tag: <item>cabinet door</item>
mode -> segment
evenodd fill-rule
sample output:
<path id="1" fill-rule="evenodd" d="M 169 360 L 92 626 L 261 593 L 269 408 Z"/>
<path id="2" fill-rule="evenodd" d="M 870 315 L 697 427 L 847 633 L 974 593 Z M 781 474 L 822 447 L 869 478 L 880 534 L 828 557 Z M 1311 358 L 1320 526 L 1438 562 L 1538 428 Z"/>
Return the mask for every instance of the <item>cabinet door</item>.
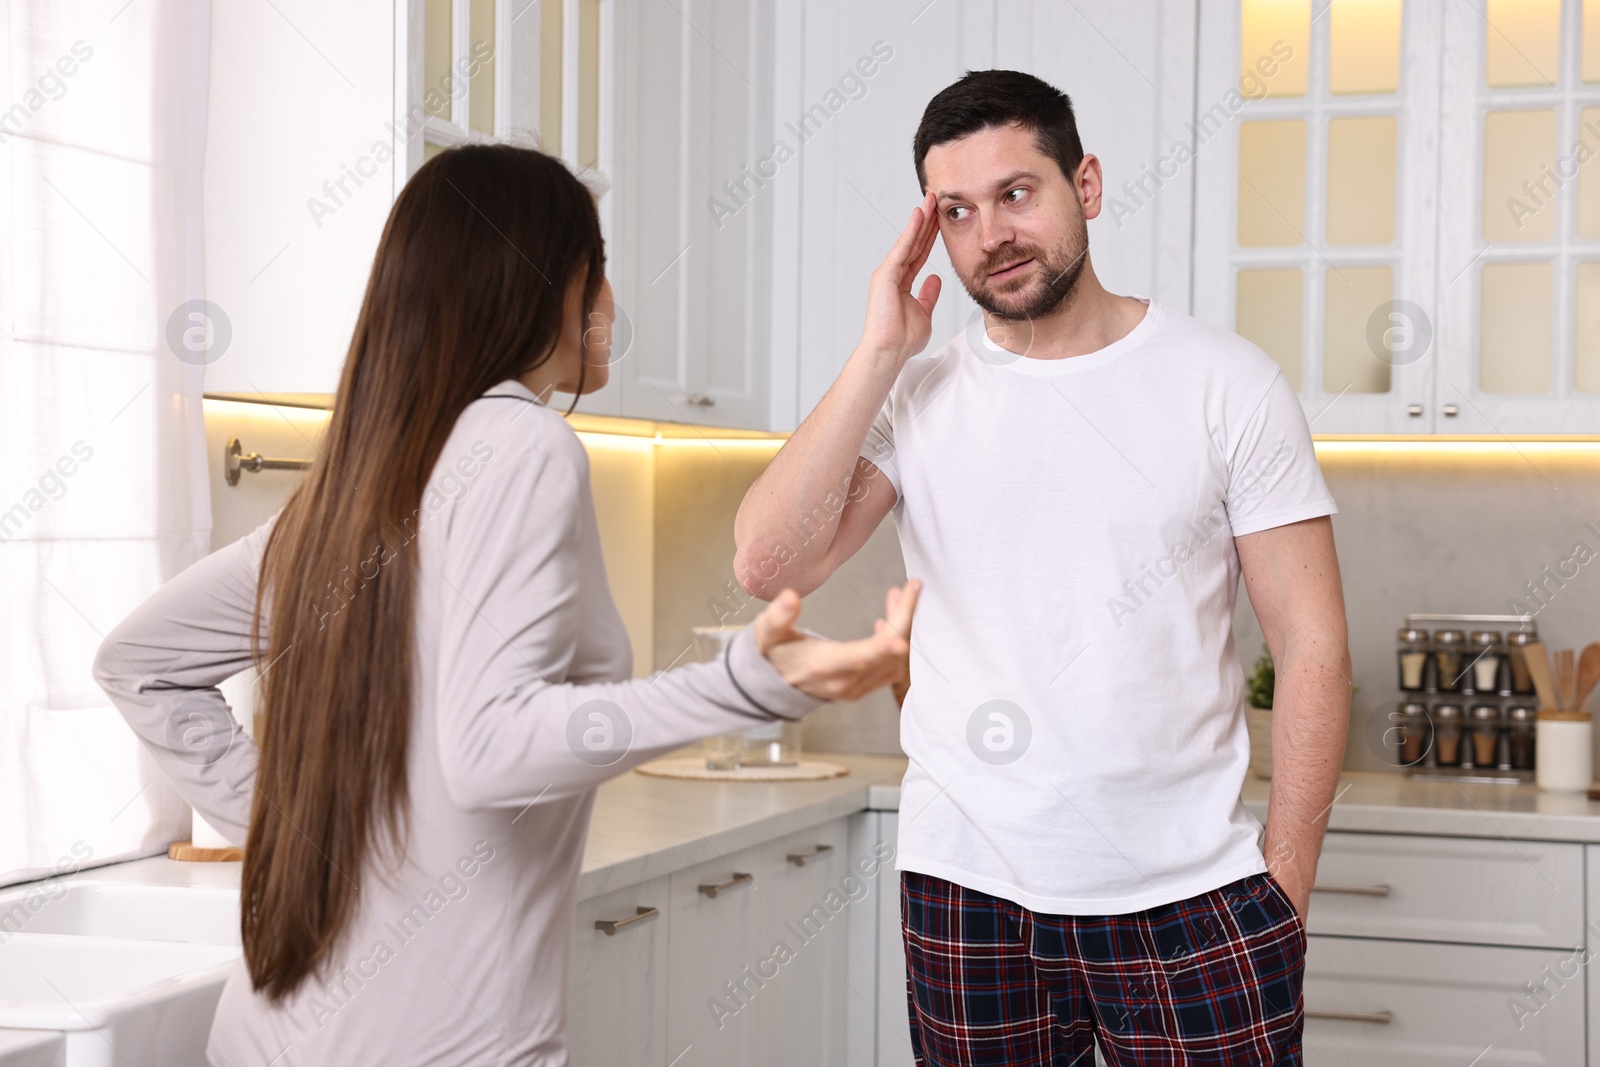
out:
<path id="1" fill-rule="evenodd" d="M 809 413 L 838 375 L 862 334 L 870 275 L 885 257 L 921 196 L 912 159 L 912 139 L 928 101 L 968 70 L 994 67 L 995 4 L 973 0 L 946 0 L 940 3 L 805 4 L 803 24 L 803 71 L 777 135 L 793 147 L 804 145 L 794 166 L 802 173 L 798 228 L 778 230 L 778 256 L 798 264 L 798 287 L 788 298 L 798 302 L 799 313 L 791 317 L 796 329 L 799 419 Z M 922 273 L 941 275 L 943 283 L 927 351 L 932 352 L 961 331 L 976 307 L 956 279 L 941 241 L 935 244 Z"/>
<path id="2" fill-rule="evenodd" d="M 1362 32 L 1343 11 L 1328 18 L 1287 5 L 1257 5 L 1234 0 L 1205 0 L 1200 4 L 1196 118 L 1187 135 L 1156 163 L 1156 173 L 1195 168 L 1194 315 L 1237 332 L 1274 357 L 1299 396 L 1314 434 L 1426 433 L 1452 429 L 1435 420 L 1434 383 L 1441 335 L 1436 302 L 1439 146 L 1439 4 L 1382 5 L 1394 18 L 1374 17 Z"/>
<path id="3" fill-rule="evenodd" d="M 607 1067 L 617 1064 L 665 1064 L 668 925 L 664 913 L 670 893 L 667 878 L 658 879 L 584 901 L 578 905 L 569 983 L 568 1031 L 571 1063 L 576 1067 Z M 615 924 L 608 933 L 596 923 Z"/>
<path id="4" fill-rule="evenodd" d="M 1584 981 L 1581 951 L 1532 950 L 1481 946 L 1413 943 L 1311 935 L 1308 940 L 1305 994 L 1307 1059 L 1331 1067 L 1448 1067 L 1504 1065 L 1566 1067 L 1584 1064 Z"/>
<path id="5" fill-rule="evenodd" d="M 911 1067 L 914 1061 L 911 1047 L 908 1016 L 907 976 L 901 924 L 899 874 L 890 863 L 879 872 L 880 888 L 878 895 L 878 964 L 877 995 L 880 1019 L 878 1028 L 877 1067 Z M 898 812 L 883 812 L 879 828 L 883 840 L 897 847 Z"/>
<path id="6" fill-rule="evenodd" d="M 767 981 L 759 975 L 763 952 L 758 943 L 760 846 L 727 855 L 670 876 L 668 936 L 671 944 L 668 994 L 667 1061 L 681 1067 L 730 1067 L 757 1064 L 758 1016 L 768 996 Z"/>
<path id="7" fill-rule="evenodd" d="M 847 822 L 842 819 L 771 842 L 763 847 L 759 893 L 759 925 L 755 948 L 759 974 L 768 984 L 761 994 L 759 1060 L 766 1067 L 807 1067 L 844 1062 L 846 974 L 850 914 L 855 908 L 871 909 L 869 885 L 849 869 Z"/>
<path id="8" fill-rule="evenodd" d="M 771 156 L 772 7 L 738 0 L 683 0 L 668 4 L 623 0 L 615 16 L 628 24 L 618 31 L 617 130 L 613 288 L 634 329 L 632 347 L 612 372 L 621 378 L 623 414 L 634 417 L 758 429 L 768 426 L 768 309 L 770 304 L 772 183 L 778 164 Z"/>
<path id="9" fill-rule="evenodd" d="M 1600 894 L 1600 846 L 1585 846 L 1586 860 L 1585 879 L 1586 914 L 1591 917 L 1585 924 L 1584 935 L 1589 961 L 1593 961 L 1600 948 L 1600 902 L 1596 900 L 1596 894 Z M 1587 1016 L 1591 1020 L 1588 1027 L 1589 1062 L 1600 1066 L 1600 981 L 1586 978 Z"/>
<path id="10" fill-rule="evenodd" d="M 1438 5 L 1443 15 L 1440 197 L 1439 404 L 1451 406 L 1435 424 L 1439 432 L 1490 434 L 1595 433 L 1600 427 L 1600 216 L 1591 192 L 1591 166 L 1600 101 L 1584 51 L 1566 45 L 1594 35 L 1592 8 L 1571 0 L 1518 8 L 1517 46 L 1483 16 L 1451 4 Z"/>

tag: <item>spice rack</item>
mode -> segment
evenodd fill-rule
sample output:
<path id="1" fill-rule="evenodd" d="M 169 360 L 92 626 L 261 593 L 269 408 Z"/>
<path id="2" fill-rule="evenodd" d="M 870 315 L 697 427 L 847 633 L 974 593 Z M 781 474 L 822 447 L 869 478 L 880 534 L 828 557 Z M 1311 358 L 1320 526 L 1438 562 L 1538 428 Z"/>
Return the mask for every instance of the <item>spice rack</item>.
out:
<path id="1" fill-rule="evenodd" d="M 1523 651 L 1527 643 L 1539 640 L 1532 615 L 1411 613 L 1398 633 L 1397 668 L 1398 709 L 1392 717 L 1398 728 L 1384 733 L 1391 761 L 1412 777 L 1500 783 L 1521 783 L 1534 781 L 1534 726 L 1538 703 Z"/>

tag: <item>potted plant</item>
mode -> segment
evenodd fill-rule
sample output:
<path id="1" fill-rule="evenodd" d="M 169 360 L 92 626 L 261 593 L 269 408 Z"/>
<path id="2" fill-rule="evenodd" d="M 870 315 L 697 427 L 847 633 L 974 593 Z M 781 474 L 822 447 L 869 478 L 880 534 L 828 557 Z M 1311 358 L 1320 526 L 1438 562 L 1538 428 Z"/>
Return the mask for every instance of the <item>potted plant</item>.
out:
<path id="1" fill-rule="evenodd" d="M 1271 712 L 1275 682 L 1274 666 L 1268 647 L 1264 641 L 1261 653 L 1247 682 L 1247 722 L 1250 745 L 1250 770 L 1257 778 L 1270 779 L 1272 771 L 1271 732 Z"/>

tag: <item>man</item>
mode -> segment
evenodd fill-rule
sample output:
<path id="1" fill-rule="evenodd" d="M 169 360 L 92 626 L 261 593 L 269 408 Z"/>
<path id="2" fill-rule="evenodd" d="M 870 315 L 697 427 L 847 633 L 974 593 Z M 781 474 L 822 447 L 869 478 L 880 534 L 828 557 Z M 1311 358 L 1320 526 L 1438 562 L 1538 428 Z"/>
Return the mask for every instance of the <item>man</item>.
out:
<path id="1" fill-rule="evenodd" d="M 816 589 L 893 511 L 909 572 L 924 579 L 900 730 L 909 763 L 901 795 L 898 850 L 913 1043 L 919 1064 L 1092 1064 L 1095 1039 L 1110 1064 L 1300 1064 L 1304 917 L 1348 729 L 1351 669 L 1328 495 L 1298 400 L 1269 357 L 1244 340 L 1150 301 L 1109 294 L 1095 278 L 1085 224 L 1102 210 L 1102 168 L 1081 147 L 1069 98 L 1026 73 L 973 71 L 929 102 L 913 144 L 924 199 L 871 281 L 865 332 L 835 383 L 749 491 L 736 519 L 736 574 L 756 596 Z M 1242 671 L 1230 631 L 1241 571 L 1277 668 L 1273 721 L 1274 773 L 1265 833 L 1238 798 L 1249 755 Z M 940 278 L 911 288 L 938 236 L 984 321 L 924 358 Z M 799 547 L 783 534 L 797 511 L 831 520 Z"/>

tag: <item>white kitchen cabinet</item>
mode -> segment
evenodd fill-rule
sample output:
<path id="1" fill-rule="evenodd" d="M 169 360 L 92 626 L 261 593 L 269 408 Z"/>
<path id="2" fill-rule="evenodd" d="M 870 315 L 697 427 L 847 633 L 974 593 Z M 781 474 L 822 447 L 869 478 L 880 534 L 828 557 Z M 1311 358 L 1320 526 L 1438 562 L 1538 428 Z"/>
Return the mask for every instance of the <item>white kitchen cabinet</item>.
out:
<path id="1" fill-rule="evenodd" d="M 616 0 L 616 62 L 608 82 L 615 94 L 608 111 L 615 124 L 614 198 L 609 271 L 616 297 L 633 324 L 632 348 L 612 369 L 621 386 L 621 413 L 632 417 L 764 430 L 770 421 L 768 330 L 773 189 L 762 173 L 773 144 L 771 90 L 775 60 L 772 4 L 730 0 L 680 0 L 676 3 Z"/>
<path id="2" fill-rule="evenodd" d="M 1588 972 L 1600 950 L 1600 901 L 1595 898 L 1600 892 L 1600 846 L 1585 846 L 1585 908 L 1584 944 L 1588 954 L 1577 961 L 1581 966 L 1586 1002 L 1586 1015 L 1588 1019 L 1588 1063 L 1600 1065 L 1600 980 L 1595 980 Z M 1570 962 L 1566 973 L 1571 973 Z"/>
<path id="3" fill-rule="evenodd" d="M 1305 991 L 1307 1060 L 1339 1067 L 1449 1067 L 1502 1065 L 1572 1067 L 1585 1063 L 1585 1010 L 1581 967 L 1572 964 L 1575 952 L 1445 944 L 1428 944 L 1312 935 L 1308 939 Z M 1536 1010 L 1524 1015 L 1513 1009 L 1518 1002 L 1533 1007 L 1525 986 L 1566 965 L 1577 977 L 1548 996 Z"/>
<path id="4" fill-rule="evenodd" d="M 757 938 L 760 923 L 759 846 L 720 857 L 670 875 L 668 918 L 669 955 L 668 978 L 668 1061 L 687 1067 L 753 1067 L 757 1064 L 758 1016 L 765 999 Z"/>
<path id="5" fill-rule="evenodd" d="M 207 392 L 332 393 L 337 386 L 381 232 L 397 187 L 388 163 L 394 139 L 388 128 L 394 117 L 393 0 L 355 0 L 349 3 L 304 5 L 286 14 L 270 5 L 218 4 L 211 10 L 203 172 L 205 296 L 226 319 L 231 342 L 208 353 L 203 385 Z M 213 338 L 222 336 L 223 325 L 212 311 Z"/>
<path id="6" fill-rule="evenodd" d="M 568 1025 L 571 1063 L 576 1067 L 609 1067 L 616 1064 L 666 1064 L 668 923 L 665 916 L 669 895 L 669 880 L 664 877 L 579 902 L 569 979 Z M 609 930 L 597 928 L 597 923 L 607 923 Z"/>
<path id="7" fill-rule="evenodd" d="M 843 819 L 762 845 L 758 887 L 758 929 L 753 947 L 756 959 L 774 961 L 758 973 L 768 984 L 760 993 L 758 1057 L 763 1067 L 807 1067 L 844 1062 L 847 957 L 849 911 L 867 897 L 859 880 L 849 879 L 849 832 Z"/>
<path id="8" fill-rule="evenodd" d="M 1585 5 L 1579 0 L 1512 6 L 1514 27 L 1472 5 L 1418 4 L 1310 8 L 1201 0 L 1199 41 L 1196 226 L 1195 314 L 1252 338 L 1285 366 L 1317 434 L 1592 434 L 1600 431 L 1600 221 L 1587 194 L 1587 167 L 1600 123 L 1600 86 L 1584 67 Z M 1266 64 L 1244 96 L 1240 75 L 1255 59 Z M 1333 85 L 1339 71 L 1359 70 L 1364 85 Z"/>
<path id="9" fill-rule="evenodd" d="M 1307 22 L 1232 0 L 1205 0 L 1200 5 L 1196 122 L 1190 137 L 1197 177 L 1194 243 L 1194 314 L 1206 321 L 1238 331 L 1274 356 L 1300 397 L 1313 433 L 1445 433 L 1435 396 L 1439 132 L 1440 6 L 1407 3 L 1392 35 L 1380 17 L 1360 36 L 1335 26 L 1342 14 Z M 1396 67 L 1395 83 L 1365 92 L 1334 92 L 1330 71 L 1336 36 L 1342 49 L 1368 48 L 1374 72 L 1389 55 Z M 1350 176 L 1360 171 L 1365 193 L 1358 211 L 1345 210 Z M 1252 80 L 1241 93 L 1241 68 L 1252 68 Z"/>
<path id="10" fill-rule="evenodd" d="M 877 897 L 877 917 L 878 921 L 877 958 L 878 967 L 876 993 L 879 1007 L 879 1020 L 876 1046 L 878 1067 L 910 1067 L 914 1062 L 910 1040 L 908 1016 L 907 977 L 901 921 L 899 876 L 891 864 L 881 871 Z M 898 841 L 898 811 L 880 812 L 879 834 L 882 840 L 892 845 Z"/>
<path id="11" fill-rule="evenodd" d="M 775 1067 L 864 1062 L 845 1053 L 852 932 L 872 907 L 872 876 L 860 878 L 850 825 L 868 817 L 859 813 L 787 835 L 579 903 L 569 986 L 569 1040 L 574 1067 L 620 1064 L 751 1065 Z M 596 928 L 597 921 L 615 923 L 611 934 Z"/>
<path id="12" fill-rule="evenodd" d="M 1309 933 L 1350 936 L 1571 949 L 1583 944 L 1584 846 L 1574 844 L 1340 832 L 1325 834 L 1308 921 Z"/>
<path id="13" fill-rule="evenodd" d="M 1566 0 L 1519 12 L 1518 40 L 1523 54 L 1506 52 L 1503 33 L 1474 11 L 1443 4 L 1441 143 L 1440 191 L 1439 402 L 1454 405 L 1456 415 L 1438 420 L 1440 433 L 1600 433 L 1600 235 L 1589 187 L 1600 114 L 1600 87 L 1580 45 L 1595 34 L 1593 5 Z"/>

